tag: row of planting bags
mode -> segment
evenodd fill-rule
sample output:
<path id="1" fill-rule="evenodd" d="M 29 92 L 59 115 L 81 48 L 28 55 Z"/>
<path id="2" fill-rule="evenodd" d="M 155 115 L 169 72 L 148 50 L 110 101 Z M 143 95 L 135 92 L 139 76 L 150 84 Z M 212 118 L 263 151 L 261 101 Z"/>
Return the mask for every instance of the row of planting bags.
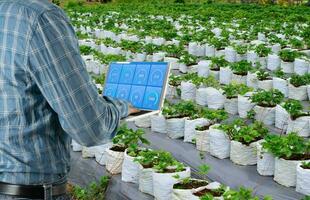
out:
<path id="1" fill-rule="evenodd" d="M 107 171 L 114 175 L 121 173 L 122 181 L 126 182 L 139 184 L 139 191 L 154 196 L 158 200 L 197 200 L 201 199 L 193 194 L 204 189 L 215 190 L 221 187 L 221 184 L 217 182 L 213 182 L 201 187 L 193 189 L 173 189 L 173 186 L 185 178 L 189 178 L 191 175 L 191 171 L 190 167 L 185 167 L 185 170 L 179 172 L 163 173 L 158 172 L 152 168 L 145 168 L 137 162 L 134 161 L 134 157 L 132 157 L 127 154 L 127 150 L 124 152 L 120 152 L 109 150 L 113 145 L 112 143 L 94 147 L 82 147 L 74 141 L 72 143 L 73 151 L 82 151 L 82 157 L 87 158 L 96 157 L 96 161 L 100 164 L 106 166 Z M 213 199 L 223 200 L 223 197 L 216 197 Z M 229 190 L 228 186 L 226 189 Z"/>
<path id="2" fill-rule="evenodd" d="M 237 141 L 230 140 L 230 139 L 224 131 L 217 128 L 220 124 L 216 124 L 212 125 L 210 120 L 201 118 L 200 119 L 190 120 L 186 118 L 180 119 L 175 118 L 167 119 L 161 115 L 151 117 L 151 128 L 153 132 L 156 132 L 166 134 L 172 139 L 184 138 L 184 142 L 190 142 L 195 141 L 197 150 L 210 153 L 210 155 L 220 159 L 230 158 L 235 163 L 241 165 L 253 165 L 257 164 L 257 170 L 260 175 L 266 176 L 270 176 L 274 175 L 274 180 L 280 184 L 289 187 L 296 186 L 296 191 L 310 196 L 310 170 L 305 170 L 300 167 L 301 161 L 295 161 L 276 158 L 271 154 L 266 152 L 261 145 L 262 140 L 254 142 L 247 146 Z M 202 131 L 194 130 L 198 126 L 210 126 L 208 130 Z"/>

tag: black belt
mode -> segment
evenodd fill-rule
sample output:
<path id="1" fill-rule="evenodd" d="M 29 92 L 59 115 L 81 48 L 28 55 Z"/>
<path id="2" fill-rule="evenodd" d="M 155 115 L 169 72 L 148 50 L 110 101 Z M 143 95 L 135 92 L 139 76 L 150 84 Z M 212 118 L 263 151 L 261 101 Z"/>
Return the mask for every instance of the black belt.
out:
<path id="1" fill-rule="evenodd" d="M 57 196 L 62 195 L 66 193 L 66 183 L 64 183 L 56 185 L 22 185 L 12 184 L 1 182 L 0 183 L 0 194 L 7 195 L 16 196 L 20 198 L 40 199 L 44 199 L 47 195 L 52 196 Z"/>

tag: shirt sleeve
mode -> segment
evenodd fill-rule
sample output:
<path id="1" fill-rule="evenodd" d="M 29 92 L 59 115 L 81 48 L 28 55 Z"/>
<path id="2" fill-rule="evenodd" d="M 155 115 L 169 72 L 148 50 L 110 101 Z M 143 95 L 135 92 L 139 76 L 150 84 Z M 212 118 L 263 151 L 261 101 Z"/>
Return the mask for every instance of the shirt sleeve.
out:
<path id="1" fill-rule="evenodd" d="M 59 9 L 54 9 L 41 14 L 34 29 L 32 37 L 29 42 L 28 64 L 29 72 L 39 88 L 41 92 L 51 107 L 57 114 L 62 127 L 69 135 L 79 143 L 86 146 L 91 146 L 103 143 L 114 137 L 121 118 L 128 116 L 128 103 L 123 101 L 113 100 L 107 97 L 101 97 L 98 93 L 95 85 L 86 70 L 85 64 L 80 54 L 78 43 L 74 30 L 64 13 Z"/>

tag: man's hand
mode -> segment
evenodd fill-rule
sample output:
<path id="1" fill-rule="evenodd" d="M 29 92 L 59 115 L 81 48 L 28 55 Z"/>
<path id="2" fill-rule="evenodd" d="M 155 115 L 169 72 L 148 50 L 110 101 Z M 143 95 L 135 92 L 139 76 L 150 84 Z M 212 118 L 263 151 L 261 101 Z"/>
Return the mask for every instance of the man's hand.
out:
<path id="1" fill-rule="evenodd" d="M 139 111 L 141 110 L 134 108 L 130 103 L 129 106 L 129 110 L 128 108 L 129 112 L 129 115 L 133 114 L 141 112 Z"/>

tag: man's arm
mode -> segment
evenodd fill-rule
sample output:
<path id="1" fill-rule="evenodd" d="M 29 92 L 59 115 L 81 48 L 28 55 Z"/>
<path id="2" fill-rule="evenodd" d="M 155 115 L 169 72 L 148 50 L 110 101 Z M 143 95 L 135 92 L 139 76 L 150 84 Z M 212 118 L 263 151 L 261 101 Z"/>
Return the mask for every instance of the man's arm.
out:
<path id="1" fill-rule="evenodd" d="M 32 77 L 51 107 L 58 115 L 62 127 L 70 136 L 81 144 L 87 146 L 95 145 L 114 136 L 120 119 L 127 116 L 131 110 L 128 110 L 129 105 L 123 101 L 115 101 L 108 98 L 100 97 L 86 70 L 85 64 L 80 55 L 77 38 L 72 27 L 62 11 L 55 9 L 41 14 L 35 27 L 32 38 L 29 42 L 28 67 Z"/>

